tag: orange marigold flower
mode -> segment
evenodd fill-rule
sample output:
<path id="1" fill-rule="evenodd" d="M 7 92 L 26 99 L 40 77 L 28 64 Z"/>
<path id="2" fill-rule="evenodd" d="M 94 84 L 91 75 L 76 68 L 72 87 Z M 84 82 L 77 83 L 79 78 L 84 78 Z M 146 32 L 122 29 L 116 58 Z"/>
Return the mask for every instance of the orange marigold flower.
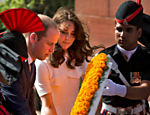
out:
<path id="1" fill-rule="evenodd" d="M 99 72 L 102 73 L 103 73 L 103 69 L 101 68 L 99 68 Z"/>
<path id="2" fill-rule="evenodd" d="M 98 55 L 100 60 L 107 61 L 107 55 L 105 53 L 101 53 Z"/>
<path id="3" fill-rule="evenodd" d="M 73 107 L 71 111 L 71 115 L 88 115 L 88 113 L 90 106 L 91 99 L 93 98 L 95 93 L 98 89 L 99 85 L 99 83 L 98 81 L 100 80 L 105 69 L 107 69 L 106 60 L 107 62 L 107 55 L 105 53 L 101 53 L 97 55 L 93 58 L 92 59 L 89 63 L 87 69 L 86 67 L 86 71 L 84 75 L 84 79 L 83 81 L 79 92 Z"/>

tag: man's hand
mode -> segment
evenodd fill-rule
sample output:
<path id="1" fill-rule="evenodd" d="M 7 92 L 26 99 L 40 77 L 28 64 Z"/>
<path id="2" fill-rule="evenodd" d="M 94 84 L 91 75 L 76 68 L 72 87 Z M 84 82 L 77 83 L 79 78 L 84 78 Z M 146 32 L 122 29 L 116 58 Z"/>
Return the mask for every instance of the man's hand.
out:
<path id="1" fill-rule="evenodd" d="M 116 84 L 116 83 L 109 79 L 107 79 L 106 82 L 105 87 L 103 91 L 103 95 L 112 96 L 119 95 L 117 96 L 125 97 L 126 93 L 127 93 L 127 89 L 125 85 Z"/>

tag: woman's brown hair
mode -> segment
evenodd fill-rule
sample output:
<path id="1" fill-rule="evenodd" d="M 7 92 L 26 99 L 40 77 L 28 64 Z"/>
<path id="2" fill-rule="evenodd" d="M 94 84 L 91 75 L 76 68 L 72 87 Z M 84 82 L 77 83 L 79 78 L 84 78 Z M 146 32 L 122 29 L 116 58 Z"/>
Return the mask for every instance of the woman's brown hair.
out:
<path id="1" fill-rule="evenodd" d="M 67 66 L 72 69 L 74 69 L 75 66 L 81 66 L 85 59 L 88 61 L 88 56 L 92 56 L 93 52 L 93 50 L 99 48 L 99 46 L 97 46 L 91 47 L 89 43 L 89 35 L 85 32 L 82 24 L 78 17 L 75 14 L 72 10 L 70 10 L 66 9 L 62 7 L 60 8 L 59 8 L 53 18 L 54 22 L 58 25 L 58 29 L 60 24 L 66 21 L 70 21 L 74 23 L 75 27 L 75 38 L 76 38 L 72 45 L 68 48 L 68 54 L 69 56 L 66 62 Z M 49 57 L 49 63 L 54 67 L 59 67 L 64 61 L 65 60 L 64 55 L 64 50 L 60 47 L 61 46 L 57 43 L 55 47 L 55 51 Z M 75 62 L 73 65 L 72 61 L 76 61 Z M 100 47 L 102 47 L 101 45 Z"/>

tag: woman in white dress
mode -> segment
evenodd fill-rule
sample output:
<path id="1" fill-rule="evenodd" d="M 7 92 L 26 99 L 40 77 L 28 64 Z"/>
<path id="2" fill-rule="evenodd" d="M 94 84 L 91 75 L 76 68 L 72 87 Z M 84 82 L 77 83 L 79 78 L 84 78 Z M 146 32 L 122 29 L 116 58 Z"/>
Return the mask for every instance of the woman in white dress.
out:
<path id="1" fill-rule="evenodd" d="M 53 19 L 57 24 L 59 28 L 60 32 L 60 37 L 56 46 L 55 47 L 55 51 L 49 56 L 47 60 L 43 61 L 38 60 L 35 62 L 37 71 L 36 72 L 36 80 L 35 85 L 38 93 L 41 99 L 42 103 L 41 115 L 69 115 L 74 103 L 79 90 L 80 82 L 80 77 L 83 77 L 83 75 L 87 66 L 87 57 L 92 55 L 95 48 L 90 46 L 88 39 L 88 34 L 85 32 L 83 27 L 80 21 L 73 11 L 62 8 L 59 8 L 55 15 L 54 15 Z"/>

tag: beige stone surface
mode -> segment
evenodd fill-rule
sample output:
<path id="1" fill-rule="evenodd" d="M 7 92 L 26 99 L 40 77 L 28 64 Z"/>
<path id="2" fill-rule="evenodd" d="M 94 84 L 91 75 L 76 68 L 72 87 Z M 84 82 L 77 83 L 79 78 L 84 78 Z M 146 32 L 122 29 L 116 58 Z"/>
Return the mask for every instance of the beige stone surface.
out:
<path id="1" fill-rule="evenodd" d="M 76 0 L 75 3 L 75 8 L 77 12 L 77 13 L 86 15 L 90 15 L 93 16 L 91 15 L 96 16 L 94 15 L 99 16 L 108 16 L 108 1 L 110 0 Z"/>
<path id="2" fill-rule="evenodd" d="M 105 18 L 105 19 L 102 17 L 95 17 L 97 16 L 93 17 L 80 15 L 79 16 L 82 20 L 82 22 L 86 23 L 89 29 L 90 38 L 90 42 L 92 45 L 96 45 L 103 44 L 105 46 L 110 46 L 113 42 L 114 44 L 114 19 L 112 18 Z"/>

